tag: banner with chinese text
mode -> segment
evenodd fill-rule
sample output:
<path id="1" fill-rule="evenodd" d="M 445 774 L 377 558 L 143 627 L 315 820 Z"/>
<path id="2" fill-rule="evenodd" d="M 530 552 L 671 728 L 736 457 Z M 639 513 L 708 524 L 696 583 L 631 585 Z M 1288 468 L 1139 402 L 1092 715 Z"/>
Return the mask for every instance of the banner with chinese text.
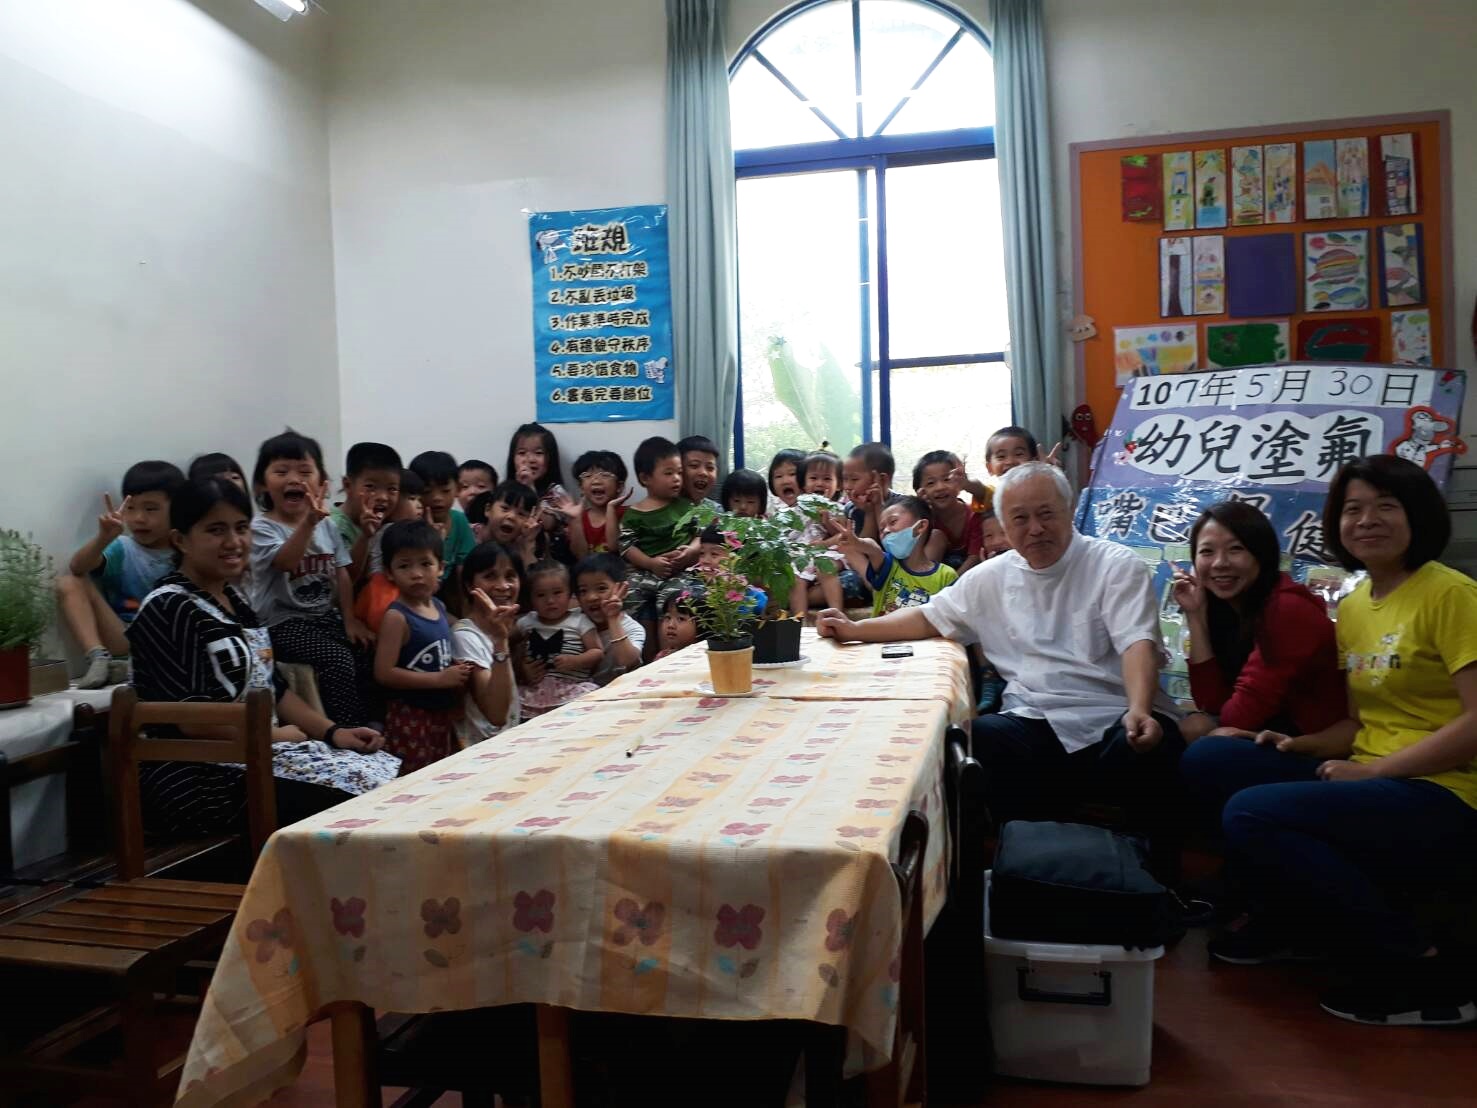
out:
<path id="1" fill-rule="evenodd" d="M 671 419 L 674 412 L 670 284 L 666 205 L 647 205 L 580 211 L 532 213 L 529 217 L 532 270 L 537 420 L 548 423 Z"/>
<path id="2" fill-rule="evenodd" d="M 1460 371 L 1388 366 L 1297 363 L 1134 379 L 1125 386 L 1109 430 L 1095 449 L 1092 479 L 1079 500 L 1076 523 L 1081 533 L 1112 539 L 1134 548 L 1153 569 L 1161 605 L 1161 623 L 1172 660 L 1163 679 L 1171 697 L 1190 698 L 1184 659 L 1185 624 L 1168 591 L 1174 563 L 1189 566 L 1189 529 L 1205 506 L 1231 497 L 1253 503 L 1268 517 L 1278 534 L 1290 574 L 1335 604 L 1346 575 L 1325 548 L 1322 515 L 1329 480 L 1346 460 L 1374 453 L 1393 453 L 1423 465 L 1444 489 L 1455 457 L 1466 449 L 1457 435 L 1466 376 Z"/>

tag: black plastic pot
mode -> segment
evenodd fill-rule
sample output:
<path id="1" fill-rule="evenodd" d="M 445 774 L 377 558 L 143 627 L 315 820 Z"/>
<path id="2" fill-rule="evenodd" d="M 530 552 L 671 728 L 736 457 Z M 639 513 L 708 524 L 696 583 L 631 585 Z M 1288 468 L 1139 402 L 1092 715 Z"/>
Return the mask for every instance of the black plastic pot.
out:
<path id="1" fill-rule="evenodd" d="M 767 620 L 760 623 L 753 633 L 754 664 L 770 664 L 796 661 L 800 658 L 801 620 L 793 619 Z"/>

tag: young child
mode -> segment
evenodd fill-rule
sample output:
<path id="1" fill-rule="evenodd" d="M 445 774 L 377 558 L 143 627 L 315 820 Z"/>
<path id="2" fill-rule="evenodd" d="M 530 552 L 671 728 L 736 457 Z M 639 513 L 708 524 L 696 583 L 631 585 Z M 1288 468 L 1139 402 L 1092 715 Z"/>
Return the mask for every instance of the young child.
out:
<path id="1" fill-rule="evenodd" d="M 538 553 L 540 534 L 538 496 L 532 487 L 512 480 L 505 480 L 489 493 L 481 494 L 473 500 L 472 513 L 485 516 L 481 533 L 482 541 L 495 541 L 513 551 L 525 570 L 540 560 Z"/>
<path id="2" fill-rule="evenodd" d="M 457 497 L 458 464 L 451 454 L 440 451 L 426 451 L 413 458 L 409 466 L 424 482 L 423 503 L 430 522 L 443 536 L 443 586 L 449 586 L 441 594 L 444 601 L 459 609 L 462 591 L 455 583 L 460 565 L 478 542 L 465 515 L 452 510 Z"/>
<path id="3" fill-rule="evenodd" d="M 570 611 L 571 590 L 568 567 L 553 561 L 542 561 L 528 571 L 528 591 L 532 610 L 519 617 L 517 626 L 524 636 L 523 646 L 528 685 L 521 697 L 525 719 L 542 714 L 598 688 L 590 679 L 603 661 L 603 650 L 595 625 L 579 610 Z"/>
<path id="4" fill-rule="evenodd" d="M 348 572 L 351 556 L 325 505 L 326 477 L 319 443 L 290 429 L 262 443 L 252 477 L 253 488 L 263 513 L 252 521 L 251 606 L 270 632 L 275 658 L 312 666 L 327 716 L 344 726 L 363 726 L 368 719 L 353 647 L 370 645 L 375 635 L 353 614 L 353 591 Z"/>
<path id="5" fill-rule="evenodd" d="M 841 572 L 825 573 L 814 562 L 798 572 L 796 585 L 790 598 L 790 611 L 803 618 L 813 604 L 839 609 L 844 608 L 844 592 Z M 802 464 L 800 474 L 805 494 L 818 495 L 836 502 L 839 495 L 842 463 L 839 457 L 828 450 L 819 450 L 808 455 Z M 826 543 L 829 536 L 824 522 L 810 519 L 802 533 L 803 540 L 812 543 Z"/>
<path id="6" fill-rule="evenodd" d="M 841 496 L 842 462 L 836 454 L 826 449 L 821 449 L 807 455 L 799 470 L 803 492 L 823 496 L 832 501 L 839 501 Z"/>
<path id="7" fill-rule="evenodd" d="M 355 596 L 354 613 L 369 629 L 377 634 L 384 614 L 388 607 L 398 596 L 398 591 L 384 569 L 381 544 L 386 527 L 381 527 L 369 541 L 369 574 Z M 399 481 L 399 494 L 387 517 L 388 524 L 413 520 L 424 520 L 424 510 L 422 504 L 423 482 L 417 474 L 408 469 L 401 469 Z"/>
<path id="8" fill-rule="evenodd" d="M 1062 443 L 1055 444 L 1049 453 L 1043 455 L 1038 440 L 1026 428 L 1010 424 L 992 433 L 986 444 L 986 467 L 990 481 L 970 480 L 960 467 L 961 488 L 973 496 L 972 506 L 976 512 L 993 508 L 993 486 L 1004 473 L 1028 461 L 1039 460 L 1058 465 L 1062 464 L 1057 455 Z"/>
<path id="9" fill-rule="evenodd" d="M 770 506 L 771 511 L 794 505 L 801 491 L 800 470 L 807 455 L 804 451 L 786 447 L 778 451 L 772 458 L 768 468 L 767 480 L 769 491 L 775 499 Z"/>
<path id="10" fill-rule="evenodd" d="M 462 462 L 458 468 L 457 483 L 457 505 L 465 513 L 472 500 L 481 493 L 489 491 L 497 485 L 498 481 L 496 470 L 487 462 L 477 459 L 469 459 Z"/>
<path id="11" fill-rule="evenodd" d="M 914 466 L 912 477 L 916 495 L 928 503 L 933 514 L 933 525 L 928 537 L 927 554 L 932 561 L 943 561 L 961 575 L 981 560 L 983 516 L 960 498 L 963 469 L 959 457 L 951 451 L 938 450 L 925 453 Z"/>
<path id="12" fill-rule="evenodd" d="M 768 492 L 764 478 L 756 472 L 748 469 L 739 469 L 730 473 L 721 484 L 720 501 L 724 511 L 741 517 L 752 518 L 762 518 L 768 510 Z"/>
<path id="13" fill-rule="evenodd" d="M 627 469 L 623 460 L 613 450 L 586 451 L 575 460 L 572 470 L 581 492 L 581 502 L 577 503 L 566 495 L 555 498 L 554 507 L 567 519 L 569 544 L 574 557 L 582 559 L 590 554 L 618 550 L 620 521 L 625 512 L 624 501 L 629 495 L 621 495 L 627 479 Z"/>
<path id="14" fill-rule="evenodd" d="M 892 491 L 892 482 L 895 475 L 895 461 L 891 452 L 884 443 L 874 442 L 860 445 L 852 450 L 843 464 L 843 478 L 852 506 L 848 513 L 856 533 L 860 537 L 875 539 L 879 537 L 880 515 L 883 509 L 899 501 L 903 496 Z"/>
<path id="15" fill-rule="evenodd" d="M 505 478 L 531 486 L 537 495 L 540 508 L 536 518 L 543 531 L 543 539 L 538 545 L 538 557 L 555 559 L 570 564 L 574 561 L 569 542 L 565 517 L 555 507 L 556 501 L 569 498 L 561 484 L 562 468 L 557 441 L 551 430 L 536 422 L 519 425 L 511 436 Z"/>
<path id="16" fill-rule="evenodd" d="M 447 757 L 457 749 L 455 723 L 460 710 L 461 692 L 471 678 L 471 664 L 453 661 L 450 627 L 445 607 L 435 595 L 440 586 L 442 536 L 430 523 L 413 520 L 394 523 L 385 529 L 381 547 L 388 574 L 400 597 L 389 605 L 382 621 L 374 655 L 374 678 L 386 691 L 385 748 L 400 758 L 402 776 Z"/>
<path id="17" fill-rule="evenodd" d="M 186 479 L 177 467 L 165 461 L 140 461 L 123 474 L 121 507 L 115 507 L 110 494 L 103 494 L 104 513 L 98 517 L 96 535 L 73 554 L 66 573 L 57 578 L 58 603 L 63 620 L 84 653 L 87 668 L 77 684 L 82 689 L 102 688 L 111 680 L 124 681 L 126 673 L 109 674 L 112 662 L 130 655 L 125 629 L 159 579 L 174 571 L 174 549 L 171 543 L 170 500 Z"/>
<path id="18" fill-rule="evenodd" d="M 1010 546 L 1001 523 L 994 510 L 979 513 L 981 520 L 982 559 L 989 559 L 1010 550 Z"/>
<path id="19" fill-rule="evenodd" d="M 699 435 L 692 435 L 679 440 L 676 447 L 681 457 L 683 480 L 682 495 L 694 505 L 705 499 L 717 479 L 719 449 L 709 438 Z"/>
<path id="20" fill-rule="evenodd" d="M 521 704 L 511 655 L 521 597 L 526 585 L 522 562 L 512 550 L 492 540 L 476 546 L 463 565 L 462 583 L 468 616 L 458 621 L 452 631 L 452 653 L 455 660 L 473 667 L 464 702 L 464 717 L 457 727 L 462 746 L 472 745 L 521 723 Z"/>
<path id="21" fill-rule="evenodd" d="M 188 480 L 192 482 L 203 478 L 217 477 L 229 480 L 244 492 L 250 495 L 243 469 L 236 460 L 229 455 L 221 452 L 213 452 L 200 455 L 191 462 L 187 472 Z"/>
<path id="22" fill-rule="evenodd" d="M 618 676 L 641 665 L 647 635 L 641 624 L 625 611 L 628 587 L 626 563 L 615 553 L 589 555 L 576 565 L 573 574 L 580 608 L 596 629 L 604 653 L 602 661 L 594 675 L 594 682 L 603 686 Z"/>
<path id="23" fill-rule="evenodd" d="M 330 517 L 350 550 L 349 576 L 357 591 L 370 576 L 375 537 L 394 512 L 400 495 L 402 466 L 399 454 L 391 446 L 373 442 L 361 442 L 352 446 L 346 454 L 346 474 L 343 481 L 344 503 L 331 511 Z"/>
<path id="24" fill-rule="evenodd" d="M 675 444 L 657 436 L 641 442 L 634 456 L 635 477 L 647 492 L 646 498 L 629 509 L 621 521 L 620 551 L 632 568 L 626 582 L 625 608 L 649 630 L 655 621 L 654 601 L 663 583 L 690 566 L 696 558 L 696 542 L 690 540 L 691 529 L 688 519 L 694 505 L 682 495 L 683 479 L 681 455 Z"/>
<path id="25" fill-rule="evenodd" d="M 905 496 L 883 509 L 880 522 L 881 543 L 857 536 L 853 530 L 844 526 L 838 528 L 833 545 L 859 574 L 864 574 L 874 593 L 873 616 L 880 616 L 904 607 L 922 606 L 932 596 L 954 582 L 957 576 L 951 566 L 928 559 L 925 550 L 932 514 L 929 505 L 919 498 Z"/>
<path id="26" fill-rule="evenodd" d="M 659 641 L 660 649 L 653 660 L 659 660 L 698 641 L 702 636 L 693 611 L 694 593 L 685 591 L 668 596 L 662 611 L 659 627 Z"/>

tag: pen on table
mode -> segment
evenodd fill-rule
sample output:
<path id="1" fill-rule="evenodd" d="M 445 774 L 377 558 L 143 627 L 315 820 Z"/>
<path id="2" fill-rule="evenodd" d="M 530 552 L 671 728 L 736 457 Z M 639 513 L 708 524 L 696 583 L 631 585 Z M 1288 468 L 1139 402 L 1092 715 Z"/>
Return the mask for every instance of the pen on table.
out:
<path id="1" fill-rule="evenodd" d="M 639 735 L 632 744 L 625 751 L 625 756 L 629 758 L 633 756 L 636 751 L 640 749 L 643 739 Z"/>

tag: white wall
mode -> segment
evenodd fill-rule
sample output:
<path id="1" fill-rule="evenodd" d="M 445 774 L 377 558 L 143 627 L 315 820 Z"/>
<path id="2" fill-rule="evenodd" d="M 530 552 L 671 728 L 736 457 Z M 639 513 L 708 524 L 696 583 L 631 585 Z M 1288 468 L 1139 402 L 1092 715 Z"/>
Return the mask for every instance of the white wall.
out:
<path id="1" fill-rule="evenodd" d="M 222 448 L 250 467 L 257 444 L 289 419 L 338 454 L 338 397 L 327 180 L 326 107 L 319 61 L 323 29 L 304 21 L 283 25 L 246 0 L 50 0 L 0 4 L 0 120 L 5 170 L 0 176 L 0 360 L 6 384 L 0 406 L 0 525 L 34 533 L 61 565 L 94 527 L 104 489 L 116 494 L 124 469 L 135 460 L 160 456 L 183 466 L 197 453 Z"/>

